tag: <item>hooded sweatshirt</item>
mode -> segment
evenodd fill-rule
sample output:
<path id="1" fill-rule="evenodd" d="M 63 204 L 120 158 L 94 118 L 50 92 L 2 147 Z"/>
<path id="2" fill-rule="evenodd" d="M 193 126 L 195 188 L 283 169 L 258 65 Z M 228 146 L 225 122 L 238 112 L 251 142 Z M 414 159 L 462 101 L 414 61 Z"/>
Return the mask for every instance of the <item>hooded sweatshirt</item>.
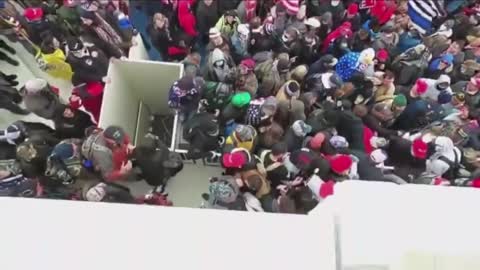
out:
<path id="1" fill-rule="evenodd" d="M 424 97 L 433 101 L 437 101 L 438 97 L 441 92 L 442 91 L 446 91 L 451 94 L 452 94 L 452 89 L 450 88 L 450 84 L 451 80 L 449 76 L 444 74 L 441 74 L 437 80 L 433 79 L 425 79 L 427 78 L 421 79 L 425 81 L 428 86 L 427 90 L 424 96 Z M 438 85 L 443 83 L 448 83 L 449 86 L 443 90 L 438 89 Z"/>
<path id="2" fill-rule="evenodd" d="M 455 179 L 455 174 L 451 165 L 456 164 L 460 164 L 462 156 L 461 152 L 458 148 L 454 146 L 453 141 L 447 137 L 441 136 L 436 138 L 434 142 L 435 146 L 435 152 L 426 162 L 426 171 L 435 175 L 436 176 L 441 176 L 452 181 L 454 177 Z"/>

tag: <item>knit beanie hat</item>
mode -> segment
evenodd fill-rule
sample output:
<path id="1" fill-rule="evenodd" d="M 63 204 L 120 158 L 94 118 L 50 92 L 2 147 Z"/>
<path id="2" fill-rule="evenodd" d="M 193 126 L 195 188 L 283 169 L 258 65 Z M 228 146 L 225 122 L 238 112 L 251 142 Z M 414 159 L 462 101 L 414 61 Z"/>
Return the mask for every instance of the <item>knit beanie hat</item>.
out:
<path id="1" fill-rule="evenodd" d="M 383 63 L 387 61 L 389 57 L 389 55 L 388 51 L 384 49 L 380 49 L 376 54 L 376 58 L 379 59 L 377 60 Z"/>
<path id="2" fill-rule="evenodd" d="M 122 127 L 116 126 L 108 126 L 103 132 L 104 137 L 111 140 L 114 140 L 115 142 L 120 144 L 124 142 L 126 136 L 127 136 L 125 132 Z"/>
<path id="3" fill-rule="evenodd" d="M 397 107 L 403 107 L 407 105 L 407 100 L 405 96 L 406 95 L 400 94 L 398 96 L 397 94 L 393 100 L 393 102 L 392 104 Z"/>
<path id="4" fill-rule="evenodd" d="M 349 170 L 353 164 L 353 162 L 352 158 L 348 155 L 338 155 L 334 157 L 330 160 L 330 163 L 331 169 L 334 173 L 338 174 L 342 174 Z"/>
<path id="5" fill-rule="evenodd" d="M 439 104 L 445 104 L 449 103 L 452 99 L 452 95 L 446 91 L 442 91 L 438 96 L 437 101 Z"/>
<path id="6" fill-rule="evenodd" d="M 461 104 L 465 102 L 465 94 L 460 92 L 456 92 L 456 94 L 455 92 L 452 98 L 452 102 L 453 101 L 457 104 Z"/>
<path id="7" fill-rule="evenodd" d="M 212 39 L 220 37 L 221 35 L 220 31 L 217 28 L 213 27 L 211 29 L 210 27 L 209 34 L 209 38 Z"/>
<path id="8" fill-rule="evenodd" d="M 411 149 L 411 153 L 413 157 L 421 159 L 425 159 L 427 157 L 428 147 L 427 143 L 422 140 L 421 138 L 416 138 L 412 143 Z"/>
<path id="9" fill-rule="evenodd" d="M 309 133 L 311 132 L 312 128 L 311 126 L 307 124 L 302 120 L 296 120 L 292 125 L 292 129 L 296 136 L 300 137 L 304 137 Z"/>
<path id="10" fill-rule="evenodd" d="M 48 84 L 46 80 L 38 78 L 34 78 L 36 79 L 31 79 L 26 82 L 25 85 L 25 89 L 27 93 L 35 93 L 45 88 Z"/>
<path id="11" fill-rule="evenodd" d="M 348 148 L 349 144 L 345 137 L 337 135 L 331 137 L 329 142 L 333 147 L 338 149 L 339 148 Z"/>
<path id="12" fill-rule="evenodd" d="M 271 96 L 270 96 L 266 98 L 261 106 L 261 109 L 264 114 L 267 115 L 271 116 L 275 114 L 277 107 L 277 101 L 275 97 Z"/>
<path id="13" fill-rule="evenodd" d="M 281 58 L 280 60 L 279 58 L 277 65 L 277 69 L 279 73 L 287 73 L 289 71 L 290 67 L 290 63 L 288 59 Z"/>
<path id="14" fill-rule="evenodd" d="M 235 133 L 238 139 L 242 141 L 248 141 L 253 139 L 255 135 L 255 132 L 253 127 L 248 125 L 240 125 L 242 124 L 235 126 Z"/>
<path id="15" fill-rule="evenodd" d="M 418 79 L 415 84 L 416 89 L 416 93 L 419 95 L 421 95 L 425 94 L 428 88 L 428 85 L 424 80 Z"/>
<path id="16" fill-rule="evenodd" d="M 288 96 L 292 97 L 294 96 L 298 96 L 299 94 L 300 86 L 298 82 L 291 80 L 285 84 L 285 92 Z"/>
<path id="17" fill-rule="evenodd" d="M 239 92 L 234 95 L 233 94 L 232 101 L 231 101 L 233 106 L 238 108 L 242 108 L 250 104 L 251 98 L 250 94 L 247 92 Z"/>
<path id="18" fill-rule="evenodd" d="M 248 71 L 253 71 L 255 67 L 255 61 L 253 59 L 249 58 L 245 59 L 240 62 L 240 65 L 244 66 Z"/>

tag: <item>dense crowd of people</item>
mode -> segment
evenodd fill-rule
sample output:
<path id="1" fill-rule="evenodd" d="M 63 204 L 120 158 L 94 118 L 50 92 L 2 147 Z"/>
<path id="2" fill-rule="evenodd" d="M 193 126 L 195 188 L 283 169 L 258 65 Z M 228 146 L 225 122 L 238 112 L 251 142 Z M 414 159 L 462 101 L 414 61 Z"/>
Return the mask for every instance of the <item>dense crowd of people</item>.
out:
<path id="1" fill-rule="evenodd" d="M 286 213 L 306 213 L 327 197 L 333 194 L 336 183 L 349 180 L 380 181 L 402 184 L 414 184 L 480 187 L 480 4 L 476 1 L 360 0 L 178 0 L 136 1 L 65 0 L 61 1 L 20 1 L 23 5 L 6 0 L 0 12 L 3 22 L 1 32 L 4 37 L 20 43 L 35 56 L 41 67 L 52 76 L 71 81 L 75 87 L 67 104 L 58 97 L 59 90 L 43 79 L 33 78 L 17 88 L 16 74 L 1 74 L 0 107 L 17 114 L 33 114 L 54 121 L 54 129 L 42 124 L 20 121 L 10 124 L 1 135 L 0 195 L 171 205 L 164 193 L 165 182 L 182 170 L 182 160 L 157 139 L 155 145 L 133 146 L 124 130 L 116 125 L 102 129 L 97 127 L 104 84 L 109 83 L 107 73 L 109 62 L 127 57 L 129 47 L 137 45 L 133 38 L 140 34 L 151 51 L 155 49 L 164 61 L 174 61 L 184 64 L 184 76 L 173 83 L 169 91 L 168 105 L 179 112 L 184 138 L 188 143 L 187 159 L 201 159 L 220 163 L 225 172 L 210 177 L 209 192 L 202 194 L 206 208 Z M 152 193 L 135 199 L 121 181 L 132 175 L 154 187 Z M 128 17 L 129 7 L 143 13 L 150 19 L 146 29 L 136 29 Z M 0 42 L 0 59 L 12 65 L 19 64 L 8 55 L 16 52 L 4 42 Z"/>

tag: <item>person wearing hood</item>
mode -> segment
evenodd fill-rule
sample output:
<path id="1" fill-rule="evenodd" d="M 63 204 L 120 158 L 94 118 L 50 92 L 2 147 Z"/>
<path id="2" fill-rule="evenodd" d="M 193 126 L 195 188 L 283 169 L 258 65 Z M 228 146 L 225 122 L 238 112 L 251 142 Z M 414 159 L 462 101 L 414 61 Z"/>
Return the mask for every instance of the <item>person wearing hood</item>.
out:
<path id="1" fill-rule="evenodd" d="M 223 82 L 231 82 L 234 78 L 233 61 L 230 56 L 221 51 L 221 50 L 217 48 L 213 50 L 208 59 L 207 67 L 205 70 L 204 78 L 208 81 Z"/>
<path id="2" fill-rule="evenodd" d="M 208 35 L 210 28 L 214 27 L 219 18 L 218 7 L 218 0 L 199 0 L 196 11 L 197 27 L 198 31 L 200 34 L 200 42 L 203 44 L 207 44 L 209 40 L 209 35 Z"/>
<path id="3" fill-rule="evenodd" d="M 442 74 L 435 80 L 436 79 L 420 78 L 428 85 L 427 90 L 423 97 L 429 100 L 433 101 L 437 101 L 440 94 L 440 93 L 445 92 L 451 94 L 452 94 L 452 90 L 450 87 L 450 78 L 448 75 Z"/>
<path id="4" fill-rule="evenodd" d="M 458 172 L 462 159 L 462 152 L 458 148 L 454 146 L 453 141 L 447 137 L 439 136 L 434 140 L 433 144 L 435 148 L 435 151 L 432 155 L 426 162 L 426 171 L 432 173 L 438 177 L 442 177 L 450 181 L 454 181 L 458 176 Z"/>
<path id="5" fill-rule="evenodd" d="M 279 90 L 276 96 L 276 99 L 280 102 L 285 101 L 289 101 L 293 99 L 297 99 L 300 95 L 300 84 L 294 80 L 290 80 L 285 83 Z"/>
<path id="6" fill-rule="evenodd" d="M 237 73 L 235 81 L 235 90 L 240 91 L 244 91 L 249 92 L 251 96 L 255 96 L 258 88 L 258 82 L 256 76 L 254 72 L 255 66 L 255 61 L 249 58 L 241 61 L 237 70 Z"/>
<path id="7" fill-rule="evenodd" d="M 237 15 L 235 10 L 231 10 L 227 11 L 223 14 L 215 25 L 215 29 L 216 27 L 220 32 L 224 36 L 229 38 L 233 35 L 237 28 L 239 24 L 241 24 L 240 20 Z"/>
<path id="8" fill-rule="evenodd" d="M 73 85 L 79 85 L 83 83 L 95 82 L 101 82 L 103 83 L 107 82 L 107 74 L 109 63 L 109 58 L 103 51 L 92 44 L 88 43 L 83 43 L 80 39 L 72 38 L 67 41 L 67 55 L 66 62 L 71 66 L 74 73 L 72 79 Z M 117 54 L 116 57 L 120 58 L 122 54 Z"/>
<path id="9" fill-rule="evenodd" d="M 398 43 L 399 39 L 399 35 L 395 32 L 395 28 L 394 24 L 389 22 L 381 28 L 381 31 L 377 36 L 375 40 L 372 45 L 373 48 L 377 51 L 383 49 L 387 50 L 389 53 L 393 52 Z"/>
<path id="10" fill-rule="evenodd" d="M 202 198 L 206 199 L 206 203 L 205 208 L 215 209 L 222 210 L 229 210 L 246 211 L 247 209 L 243 198 L 240 192 L 239 182 L 232 176 L 222 176 L 220 177 L 213 177 L 210 179 L 209 192 L 208 194 L 202 194 Z"/>
<path id="11" fill-rule="evenodd" d="M 287 130 L 285 135 L 284 142 L 286 143 L 288 151 L 291 152 L 293 151 L 301 148 L 304 138 L 311 132 L 312 128 L 311 126 L 307 125 L 304 121 L 300 120 L 296 120 L 292 125 L 291 128 Z"/>
<path id="12" fill-rule="evenodd" d="M 257 77 L 259 84 L 258 95 L 261 97 L 266 97 L 271 96 L 276 94 L 280 88 L 286 81 L 288 73 L 290 70 L 290 63 L 288 55 L 284 54 L 280 54 L 277 59 L 271 59 L 261 63 L 258 63 L 255 68 L 255 73 Z"/>
<path id="13" fill-rule="evenodd" d="M 452 70 L 454 57 L 451 53 L 447 53 L 442 56 L 442 57 L 432 60 L 426 73 L 426 75 L 430 78 L 438 79 L 441 75 L 445 73 L 449 73 Z"/>
<path id="14" fill-rule="evenodd" d="M 182 1 L 178 1 L 177 13 L 179 25 L 180 27 L 183 31 L 185 33 L 189 36 L 193 38 L 197 36 L 198 34 L 197 30 L 196 29 L 197 20 L 193 13 L 192 9 L 195 2 L 195 0 L 186 0 Z"/>
<path id="15" fill-rule="evenodd" d="M 231 37 L 231 41 L 233 49 L 233 55 L 236 60 L 237 58 L 237 64 L 240 59 L 243 59 L 248 56 L 248 48 L 250 37 L 250 30 L 248 24 L 239 24 L 237 27 L 236 31 L 234 33 Z"/>
<path id="16" fill-rule="evenodd" d="M 167 17 L 160 13 L 155 13 L 152 19 L 152 23 L 147 26 L 147 33 L 149 34 L 151 42 L 161 55 L 164 60 L 168 54 L 168 48 L 172 41 L 172 37 L 171 37 L 169 21 Z"/>

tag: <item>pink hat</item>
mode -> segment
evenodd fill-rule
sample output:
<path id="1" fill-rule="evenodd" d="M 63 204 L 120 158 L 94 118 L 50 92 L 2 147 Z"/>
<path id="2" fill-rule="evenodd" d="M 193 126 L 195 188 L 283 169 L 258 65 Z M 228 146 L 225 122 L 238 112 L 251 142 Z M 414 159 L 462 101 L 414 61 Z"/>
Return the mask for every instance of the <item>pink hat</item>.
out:
<path id="1" fill-rule="evenodd" d="M 380 49 L 376 54 L 376 58 L 381 62 L 386 62 L 388 60 L 389 56 L 388 51 L 384 49 Z"/>
<path id="2" fill-rule="evenodd" d="M 420 138 L 416 139 L 412 142 L 412 155 L 417 158 L 424 159 L 426 158 L 428 150 L 428 145 Z"/>
<path id="3" fill-rule="evenodd" d="M 247 161 L 246 155 L 241 152 L 235 152 L 233 153 L 225 153 L 222 158 L 222 162 L 225 168 L 241 168 Z"/>
<path id="4" fill-rule="evenodd" d="M 24 11 L 24 17 L 29 21 L 36 21 L 42 19 L 44 13 L 42 8 L 26 8 Z"/>

